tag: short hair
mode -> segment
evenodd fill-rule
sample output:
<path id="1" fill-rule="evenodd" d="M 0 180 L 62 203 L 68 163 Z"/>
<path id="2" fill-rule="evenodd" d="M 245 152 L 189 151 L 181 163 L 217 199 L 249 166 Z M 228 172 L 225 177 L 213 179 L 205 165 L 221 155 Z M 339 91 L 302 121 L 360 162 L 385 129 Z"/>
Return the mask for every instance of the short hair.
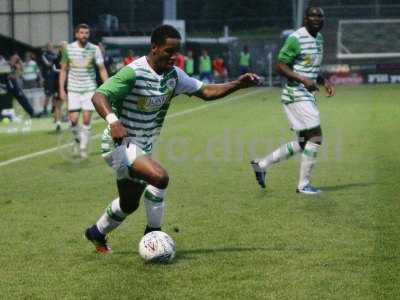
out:
<path id="1" fill-rule="evenodd" d="M 324 12 L 322 8 L 317 6 L 308 6 L 305 12 L 305 16 L 309 16 L 312 12 L 314 10 L 320 10 L 323 16 L 324 14 Z"/>
<path id="2" fill-rule="evenodd" d="M 181 35 L 180 34 L 176 28 L 170 25 L 162 25 L 156 28 L 155 28 L 151 35 L 151 43 L 157 45 L 161 45 L 165 44 L 167 38 L 170 38 L 181 39 Z"/>
<path id="3" fill-rule="evenodd" d="M 86 29 L 90 30 L 89 24 L 88 26 L 86 23 L 81 23 L 77 25 L 76 25 L 75 29 L 75 33 L 79 32 L 80 29 Z"/>

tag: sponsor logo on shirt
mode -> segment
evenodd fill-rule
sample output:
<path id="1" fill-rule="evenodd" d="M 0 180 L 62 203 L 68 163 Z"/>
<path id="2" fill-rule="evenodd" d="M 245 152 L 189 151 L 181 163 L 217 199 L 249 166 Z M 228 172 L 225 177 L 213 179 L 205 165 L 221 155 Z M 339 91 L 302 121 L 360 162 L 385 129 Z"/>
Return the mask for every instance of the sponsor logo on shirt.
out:
<path id="1" fill-rule="evenodd" d="M 168 95 L 161 95 L 161 96 L 141 97 L 138 101 L 137 106 L 141 111 L 150 112 L 156 111 L 160 109 L 167 101 L 168 99 Z"/>

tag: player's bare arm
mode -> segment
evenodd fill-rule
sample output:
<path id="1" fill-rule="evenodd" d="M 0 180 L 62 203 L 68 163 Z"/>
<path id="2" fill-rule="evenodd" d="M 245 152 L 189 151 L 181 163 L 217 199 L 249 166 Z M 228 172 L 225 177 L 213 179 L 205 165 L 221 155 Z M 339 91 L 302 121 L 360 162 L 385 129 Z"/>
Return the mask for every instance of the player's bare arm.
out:
<path id="1" fill-rule="evenodd" d="M 308 91 L 318 91 L 319 89 L 318 84 L 314 81 L 302 76 L 299 74 L 295 72 L 286 64 L 282 62 L 278 62 L 277 65 L 277 71 L 288 79 L 296 81 L 302 83 Z"/>
<path id="2" fill-rule="evenodd" d="M 324 86 L 326 94 L 327 97 L 331 97 L 334 96 L 335 92 L 333 84 L 327 79 L 322 75 L 320 73 L 317 78 L 317 83 Z"/>
<path id="3" fill-rule="evenodd" d="M 66 101 L 67 97 L 65 89 L 66 77 L 67 77 L 68 65 L 64 63 L 61 63 L 61 67 L 59 77 L 59 96 L 61 100 Z"/>
<path id="4" fill-rule="evenodd" d="M 329 80 L 325 79 L 324 86 L 326 94 L 327 97 L 331 97 L 335 95 L 335 89 L 333 85 Z"/>
<path id="5" fill-rule="evenodd" d="M 258 75 L 251 73 L 247 73 L 239 77 L 237 80 L 236 80 L 222 84 L 211 84 L 207 85 L 195 94 L 197 96 L 202 99 L 207 101 L 212 100 L 218 99 L 226 96 L 238 90 L 258 85 L 260 79 Z"/>
<path id="6" fill-rule="evenodd" d="M 102 82 L 105 82 L 108 78 L 108 74 L 106 69 L 104 65 L 105 64 L 100 64 L 99 66 L 98 64 L 100 79 L 101 77 Z"/>
<path id="7" fill-rule="evenodd" d="M 109 104 L 106 96 L 98 92 L 93 95 L 92 101 L 96 110 L 102 118 L 106 120 L 109 124 L 111 129 L 111 136 L 115 142 L 121 142 L 123 138 L 127 137 L 128 133 L 126 129 L 113 113 L 113 112 Z"/>
<path id="8" fill-rule="evenodd" d="M 336 96 L 335 95 L 335 88 L 332 83 L 328 80 L 325 80 L 324 86 L 327 98 L 328 97 Z"/>

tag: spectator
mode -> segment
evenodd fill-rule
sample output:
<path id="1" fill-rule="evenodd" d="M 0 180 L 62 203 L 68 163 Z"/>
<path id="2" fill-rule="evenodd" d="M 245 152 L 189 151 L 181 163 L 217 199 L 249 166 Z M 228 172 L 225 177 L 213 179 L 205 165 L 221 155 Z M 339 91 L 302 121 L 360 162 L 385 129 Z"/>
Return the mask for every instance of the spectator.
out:
<path id="1" fill-rule="evenodd" d="M 43 80 L 41 75 L 40 70 L 36 62 L 33 58 L 33 54 L 30 52 L 25 53 L 25 60 L 23 64 L 23 71 L 22 75 L 23 83 L 23 89 L 35 112 L 41 114 L 44 101 L 44 95 L 43 90 L 41 87 Z"/>
<path id="2" fill-rule="evenodd" d="M 110 76 L 117 72 L 116 71 L 116 70 L 113 58 L 112 56 L 107 54 L 106 49 L 106 45 L 102 44 L 104 43 L 99 43 L 98 45 L 103 56 L 104 61 L 104 65 L 109 75 Z"/>
<path id="3" fill-rule="evenodd" d="M 11 68 L 9 64 L 5 58 L 3 57 L 5 56 L 0 55 L 0 74 L 9 74 L 11 72 Z"/>
<path id="4" fill-rule="evenodd" d="M 9 92 L 7 88 L 7 78 L 11 72 L 11 68 L 5 58 L 0 54 L 0 121 L 6 122 L 13 121 L 15 118 L 12 102 L 12 96 Z"/>
<path id="5" fill-rule="evenodd" d="M 227 70 L 225 67 L 224 59 L 221 56 L 217 55 L 216 55 L 212 63 L 213 65 L 214 79 L 216 83 L 225 82 L 226 82 L 228 78 L 227 74 Z"/>
<path id="6" fill-rule="evenodd" d="M 9 59 L 9 63 L 11 67 L 11 74 L 18 84 L 18 88 L 22 88 L 22 83 L 23 63 L 18 53 L 15 53 L 11 55 Z"/>
<path id="7" fill-rule="evenodd" d="M 138 58 L 134 55 L 134 51 L 131 49 L 130 48 L 127 52 L 127 54 L 123 59 L 123 61 L 124 65 L 128 65 L 129 64 Z"/>
<path id="8" fill-rule="evenodd" d="M 210 83 L 212 81 L 211 74 L 212 71 L 211 60 L 208 54 L 207 50 L 203 50 L 202 53 L 202 54 L 199 59 L 199 65 L 200 81 L 202 81 L 206 83 Z"/>
<path id="9" fill-rule="evenodd" d="M 194 74 L 194 66 L 193 53 L 190 49 L 187 53 L 187 56 L 185 57 L 184 66 L 184 70 L 189 76 L 193 76 Z"/>
<path id="10" fill-rule="evenodd" d="M 53 100 L 56 96 L 57 89 L 56 86 L 56 80 L 57 74 L 55 69 L 55 65 L 57 58 L 57 54 L 51 42 L 50 41 L 47 45 L 46 49 L 43 53 L 41 57 L 43 62 L 44 67 L 43 70 L 45 98 L 42 115 L 48 115 L 47 107 L 51 99 L 53 103 L 53 111 L 54 109 L 54 100 Z"/>
<path id="11" fill-rule="evenodd" d="M 240 59 L 239 64 L 240 70 L 240 74 L 244 74 L 249 72 L 250 71 L 251 61 L 251 56 L 249 52 L 248 47 L 246 44 L 243 48 L 243 51 L 240 52 Z"/>
<path id="12" fill-rule="evenodd" d="M 1 74 L 8 73 L 12 72 L 11 71 L 11 68 L 7 61 L 4 57 L 4 56 L 0 54 L 0 67 Z M 2 70 L 4 69 L 4 71 L 1 71 Z"/>
<path id="13" fill-rule="evenodd" d="M 10 57 L 9 64 L 11 69 L 11 73 L 7 75 L 6 80 L 6 85 L 8 92 L 16 98 L 18 102 L 29 115 L 31 117 L 35 117 L 34 111 L 22 89 L 21 88 L 21 83 L 20 76 L 22 72 L 22 63 L 20 58 L 18 54 L 14 54 Z"/>
<path id="14" fill-rule="evenodd" d="M 55 129 L 57 133 L 61 131 L 61 124 L 62 116 L 61 112 L 62 108 L 62 100 L 60 99 L 58 91 L 59 75 L 61 67 L 60 65 L 64 49 L 67 47 L 68 43 L 65 41 L 61 41 L 60 43 L 60 47 L 57 54 L 56 60 L 54 61 L 53 68 L 55 75 L 54 87 L 56 92 L 55 93 L 53 99 L 53 113 L 54 121 L 56 125 Z"/>
<path id="15" fill-rule="evenodd" d="M 175 65 L 178 67 L 183 70 L 184 70 L 185 66 L 185 56 L 181 53 L 179 52 L 176 54 Z"/>
<path id="16" fill-rule="evenodd" d="M 31 52 L 27 52 L 25 55 L 25 60 L 23 64 L 22 78 L 23 80 L 23 87 L 24 89 L 28 89 L 40 87 L 42 80 L 40 70 L 36 62 L 33 58 L 33 54 Z"/>

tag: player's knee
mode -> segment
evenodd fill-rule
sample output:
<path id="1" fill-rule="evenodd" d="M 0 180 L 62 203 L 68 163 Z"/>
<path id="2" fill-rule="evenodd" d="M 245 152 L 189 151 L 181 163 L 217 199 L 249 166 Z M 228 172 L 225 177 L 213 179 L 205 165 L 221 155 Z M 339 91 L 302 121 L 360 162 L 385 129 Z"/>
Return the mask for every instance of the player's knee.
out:
<path id="1" fill-rule="evenodd" d="M 160 189 L 164 189 L 167 188 L 169 181 L 169 176 L 167 172 L 163 170 L 161 170 L 156 173 L 155 173 L 153 177 L 153 183 L 151 184 Z"/>

